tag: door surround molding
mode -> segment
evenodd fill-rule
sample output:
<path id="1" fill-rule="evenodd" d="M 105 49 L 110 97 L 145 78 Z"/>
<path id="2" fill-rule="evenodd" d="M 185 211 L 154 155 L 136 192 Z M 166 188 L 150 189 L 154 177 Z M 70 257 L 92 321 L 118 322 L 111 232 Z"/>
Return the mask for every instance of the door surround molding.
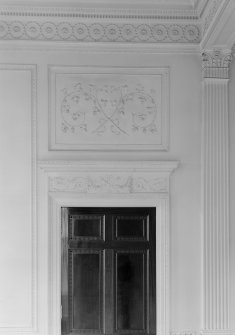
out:
<path id="1" fill-rule="evenodd" d="M 44 294 L 42 298 L 46 299 L 48 308 L 44 308 L 44 320 L 47 320 L 47 333 L 51 335 L 60 335 L 61 297 L 61 207 L 156 207 L 156 305 L 157 335 L 165 335 L 169 334 L 169 219 L 170 215 L 169 202 L 170 193 L 169 182 L 170 176 L 179 163 L 175 161 L 123 162 L 66 162 L 62 161 L 52 162 L 47 162 L 38 163 L 38 191 L 39 213 L 38 222 L 39 236 L 38 245 L 45 250 L 41 250 L 45 260 L 44 274 L 39 272 L 39 276 L 45 281 Z"/>

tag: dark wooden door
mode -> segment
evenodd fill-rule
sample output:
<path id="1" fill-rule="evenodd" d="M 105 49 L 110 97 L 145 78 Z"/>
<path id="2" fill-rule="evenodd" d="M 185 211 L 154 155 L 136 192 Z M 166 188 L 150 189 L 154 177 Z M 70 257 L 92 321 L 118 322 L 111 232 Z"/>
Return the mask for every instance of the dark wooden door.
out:
<path id="1" fill-rule="evenodd" d="M 61 289 L 62 311 L 62 334 L 122 334 L 135 335 L 156 334 L 156 249 L 155 245 L 156 233 L 155 227 L 156 223 L 155 208 L 62 208 L 62 276 Z"/>

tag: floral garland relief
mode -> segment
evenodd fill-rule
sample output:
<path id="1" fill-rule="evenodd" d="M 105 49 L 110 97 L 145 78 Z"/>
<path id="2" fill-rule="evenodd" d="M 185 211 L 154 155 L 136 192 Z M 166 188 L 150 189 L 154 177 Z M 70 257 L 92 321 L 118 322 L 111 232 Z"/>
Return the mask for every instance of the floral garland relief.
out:
<path id="1" fill-rule="evenodd" d="M 61 129 L 64 134 L 71 134 L 95 136 L 113 135 L 114 137 L 118 137 L 122 136 L 127 137 L 135 134 L 154 135 L 158 132 L 158 111 L 156 99 L 156 90 L 152 89 L 146 90 L 144 86 L 140 84 L 131 85 L 123 84 L 117 85 L 109 83 L 93 84 L 81 81 L 74 84 L 71 89 L 65 88 L 62 89 L 62 96 L 60 108 L 61 118 Z"/>

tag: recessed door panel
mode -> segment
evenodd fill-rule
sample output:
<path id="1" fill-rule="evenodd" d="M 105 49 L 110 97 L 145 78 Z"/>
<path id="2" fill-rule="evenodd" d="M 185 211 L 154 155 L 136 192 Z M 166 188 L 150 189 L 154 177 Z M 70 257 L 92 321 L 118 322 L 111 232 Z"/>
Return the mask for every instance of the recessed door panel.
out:
<path id="1" fill-rule="evenodd" d="M 146 216 L 143 217 L 139 216 L 117 216 L 115 219 L 115 238 L 119 240 L 147 240 L 148 236 L 148 217 Z"/>
<path id="2" fill-rule="evenodd" d="M 146 263 L 146 253 L 143 251 L 117 251 L 116 256 L 116 304 L 115 308 L 116 320 L 116 331 L 142 331 L 146 330 L 147 320 L 147 309 L 146 311 L 148 296 L 147 282 Z"/>
<path id="3" fill-rule="evenodd" d="M 103 239 L 103 221 L 104 217 L 100 215 L 71 215 L 70 218 L 70 238 L 73 238 L 83 240 L 92 240 L 96 239 L 100 240 Z"/>
<path id="4" fill-rule="evenodd" d="M 102 314 L 103 303 L 102 284 L 103 280 L 102 275 L 102 251 L 82 250 L 78 250 L 76 251 L 70 251 L 70 282 L 71 283 L 70 292 L 71 328 L 78 331 L 82 331 L 101 332 L 102 328 Z"/>

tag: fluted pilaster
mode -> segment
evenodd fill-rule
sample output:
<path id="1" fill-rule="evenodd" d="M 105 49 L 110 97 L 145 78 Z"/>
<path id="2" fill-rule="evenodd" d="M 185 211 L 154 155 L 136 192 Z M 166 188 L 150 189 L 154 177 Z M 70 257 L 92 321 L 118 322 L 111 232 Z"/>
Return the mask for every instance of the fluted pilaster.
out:
<path id="1" fill-rule="evenodd" d="M 203 65 L 203 115 L 202 120 L 203 124 L 202 145 L 202 172 L 203 180 L 202 191 L 203 219 L 203 325 L 202 334 L 230 334 L 229 321 L 229 167 L 228 160 L 229 152 L 228 135 L 229 137 L 228 124 L 228 91 L 229 67 L 231 60 L 231 52 L 214 50 L 215 51 L 206 51 L 202 53 Z"/>

